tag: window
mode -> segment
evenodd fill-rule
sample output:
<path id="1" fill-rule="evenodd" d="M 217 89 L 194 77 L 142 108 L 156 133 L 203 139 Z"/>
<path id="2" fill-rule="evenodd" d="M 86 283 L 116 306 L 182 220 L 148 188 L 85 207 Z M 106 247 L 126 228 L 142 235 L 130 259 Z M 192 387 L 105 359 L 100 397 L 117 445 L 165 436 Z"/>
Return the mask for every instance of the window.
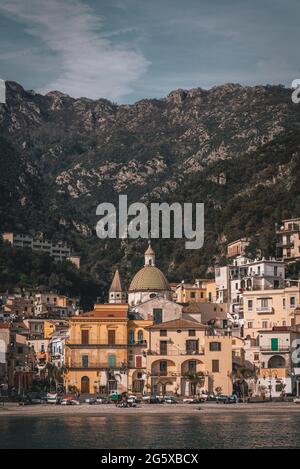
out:
<path id="1" fill-rule="evenodd" d="M 283 321 L 282 324 L 284 326 L 286 326 L 286 321 Z"/>
<path id="2" fill-rule="evenodd" d="M 212 294 L 213 293 L 209 292 L 208 299 L 209 302 L 213 301 L 212 300 Z"/>
<path id="3" fill-rule="evenodd" d="M 187 340 L 186 343 L 186 352 L 187 354 L 191 354 L 198 353 L 199 349 L 198 342 L 198 340 Z"/>
<path id="4" fill-rule="evenodd" d="M 160 355 L 167 355 L 167 348 L 168 348 L 167 346 L 168 342 L 166 341 L 160 341 Z"/>
<path id="5" fill-rule="evenodd" d="M 261 269 L 259 265 L 258 267 L 258 275 L 260 275 L 261 271 Z"/>
<path id="6" fill-rule="evenodd" d="M 156 324 L 162 323 L 162 309 L 160 308 L 154 308 L 153 311 L 153 323 Z"/>
<path id="7" fill-rule="evenodd" d="M 87 355 L 82 355 L 82 367 L 84 368 L 88 368 L 89 364 L 89 356 Z"/>
<path id="8" fill-rule="evenodd" d="M 296 303 L 296 301 L 295 297 L 290 297 L 290 307 L 295 307 Z"/>
<path id="9" fill-rule="evenodd" d="M 252 310 L 253 308 L 253 300 L 248 300 L 248 310 Z"/>
<path id="10" fill-rule="evenodd" d="M 191 292 L 191 298 L 194 299 L 195 299 L 196 295 L 195 292 Z"/>
<path id="11" fill-rule="evenodd" d="M 196 331 L 194 330 L 189 330 L 188 333 L 189 336 L 196 336 Z"/>
<path id="12" fill-rule="evenodd" d="M 188 372 L 193 373 L 197 372 L 196 371 L 196 362 L 195 360 L 192 360 L 188 361 Z"/>
<path id="13" fill-rule="evenodd" d="M 143 332 L 144 331 L 140 330 L 138 332 L 138 342 L 141 343 L 143 342 Z"/>
<path id="14" fill-rule="evenodd" d="M 253 328 L 253 322 L 248 322 L 248 328 L 251 329 Z"/>
<path id="15" fill-rule="evenodd" d="M 160 361 L 160 375 L 165 376 L 167 375 L 167 361 Z"/>
<path id="16" fill-rule="evenodd" d="M 136 356 L 136 368 L 141 368 L 142 366 L 142 357 L 140 356 Z"/>
<path id="17" fill-rule="evenodd" d="M 21 347 L 17 347 L 17 352 L 18 354 L 22 354 L 23 352 L 23 348 Z"/>
<path id="18" fill-rule="evenodd" d="M 278 274 L 278 267 L 276 266 L 274 266 L 274 276 L 277 276 Z"/>
<path id="19" fill-rule="evenodd" d="M 286 305 L 286 301 L 284 297 L 283 299 L 283 309 L 285 309 Z"/>
<path id="20" fill-rule="evenodd" d="M 82 330 L 81 333 L 81 344 L 85 345 L 89 344 L 89 330 Z"/>
<path id="21" fill-rule="evenodd" d="M 221 351 L 221 343 L 219 342 L 210 342 L 209 346 L 209 350 L 212 351 Z"/>
<path id="22" fill-rule="evenodd" d="M 165 330 L 160 330 L 160 336 L 162 337 L 167 336 L 167 330 L 163 329 Z"/>
<path id="23" fill-rule="evenodd" d="M 212 372 L 219 372 L 219 360 L 212 360 Z"/>
<path id="24" fill-rule="evenodd" d="M 279 285 L 279 280 L 274 280 L 273 284 L 274 288 L 275 289 L 279 288 L 280 284 Z"/>
<path id="25" fill-rule="evenodd" d="M 116 366 L 116 356 L 115 354 L 112 354 L 108 355 L 108 367 L 111 368 L 115 368 Z"/>
<path id="26" fill-rule="evenodd" d="M 200 295 L 201 299 L 205 298 L 204 297 L 204 293 L 202 291 Z"/>
<path id="27" fill-rule="evenodd" d="M 130 330 L 129 333 L 129 345 L 133 345 L 134 343 L 134 330 Z"/>
<path id="28" fill-rule="evenodd" d="M 254 353 L 254 361 L 259 361 L 259 353 Z"/>
<path id="29" fill-rule="evenodd" d="M 263 321 L 262 323 L 262 327 L 263 329 L 267 329 L 268 327 L 268 322 L 267 321 Z"/>
<path id="30" fill-rule="evenodd" d="M 115 345 L 116 341 L 116 331 L 114 330 L 108 330 L 108 345 Z"/>

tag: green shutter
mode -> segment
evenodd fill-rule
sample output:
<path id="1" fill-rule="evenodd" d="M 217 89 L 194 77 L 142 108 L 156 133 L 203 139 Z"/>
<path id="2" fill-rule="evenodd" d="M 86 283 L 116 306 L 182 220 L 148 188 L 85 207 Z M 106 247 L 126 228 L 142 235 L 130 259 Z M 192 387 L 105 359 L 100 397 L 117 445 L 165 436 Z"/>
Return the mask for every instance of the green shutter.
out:
<path id="1" fill-rule="evenodd" d="M 274 351 L 278 351 L 278 338 L 271 338 L 271 350 Z"/>

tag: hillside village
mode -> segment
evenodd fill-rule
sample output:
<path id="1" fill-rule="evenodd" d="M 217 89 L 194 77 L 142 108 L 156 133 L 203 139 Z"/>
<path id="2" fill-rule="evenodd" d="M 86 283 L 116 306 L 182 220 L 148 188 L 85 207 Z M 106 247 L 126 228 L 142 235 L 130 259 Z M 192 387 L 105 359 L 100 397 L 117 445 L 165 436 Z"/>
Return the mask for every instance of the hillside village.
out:
<path id="1" fill-rule="evenodd" d="M 150 242 L 144 253 L 144 265 L 133 277 L 128 288 L 124 286 L 119 270 L 115 271 L 105 303 L 96 298 L 93 309 L 86 311 L 82 309 L 79 298 L 73 298 L 50 291 L 33 292 L 16 289 L 12 292 L 1 292 L 0 327 L 0 383 L 2 396 L 20 396 L 30 392 L 71 392 L 86 396 L 108 396 L 114 393 L 126 393 L 140 396 L 153 395 L 201 399 L 201 396 L 234 395 L 239 399 L 284 399 L 290 396 L 299 396 L 300 368 L 297 357 L 298 342 L 300 338 L 300 281 L 286 277 L 287 268 L 300 259 L 300 219 L 287 219 L 276 229 L 277 245 L 277 258 L 265 258 L 258 252 L 255 258 L 248 257 L 249 239 L 245 237 L 227 244 L 227 265 L 213 265 L 215 278 L 195 278 L 193 282 L 187 282 L 183 279 L 170 283 L 159 267 L 159 252 L 154 251 Z M 4 234 L 5 242 L 10 243 L 20 238 Z M 71 256 L 70 250 L 66 250 L 63 256 Z M 74 258 L 79 268 L 79 255 Z M 25 248 L 19 243 L 17 249 Z"/>

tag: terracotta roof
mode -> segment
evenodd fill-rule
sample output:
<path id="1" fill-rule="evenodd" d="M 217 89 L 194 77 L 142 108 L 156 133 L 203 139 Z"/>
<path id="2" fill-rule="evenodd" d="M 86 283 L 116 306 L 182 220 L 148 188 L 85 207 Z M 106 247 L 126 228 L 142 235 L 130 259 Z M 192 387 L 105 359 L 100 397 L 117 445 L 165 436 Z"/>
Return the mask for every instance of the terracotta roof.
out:
<path id="1" fill-rule="evenodd" d="M 189 320 L 183 319 L 177 319 L 173 320 L 157 324 L 150 326 L 146 327 L 149 329 L 207 329 L 207 326 L 204 325 L 196 321 Z"/>
<path id="2" fill-rule="evenodd" d="M 184 307 L 183 310 L 184 313 L 188 313 L 192 314 L 197 313 L 201 313 L 201 305 L 199 303 L 193 302 L 195 303 L 190 303 L 189 305 Z"/>
<path id="3" fill-rule="evenodd" d="M 0 323 L 0 329 L 9 329 L 9 327 L 10 327 L 8 323 Z"/>

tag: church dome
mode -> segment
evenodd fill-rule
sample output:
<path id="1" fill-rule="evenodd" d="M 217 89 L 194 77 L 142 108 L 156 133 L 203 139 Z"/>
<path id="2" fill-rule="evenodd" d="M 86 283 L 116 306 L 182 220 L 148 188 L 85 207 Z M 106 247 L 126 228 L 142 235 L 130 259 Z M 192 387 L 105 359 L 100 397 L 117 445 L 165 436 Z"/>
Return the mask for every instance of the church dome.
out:
<path id="1" fill-rule="evenodd" d="M 169 284 L 165 276 L 158 268 L 154 266 L 147 265 L 140 269 L 136 274 L 131 282 L 129 289 L 129 292 L 140 291 L 170 291 L 171 289 Z"/>

